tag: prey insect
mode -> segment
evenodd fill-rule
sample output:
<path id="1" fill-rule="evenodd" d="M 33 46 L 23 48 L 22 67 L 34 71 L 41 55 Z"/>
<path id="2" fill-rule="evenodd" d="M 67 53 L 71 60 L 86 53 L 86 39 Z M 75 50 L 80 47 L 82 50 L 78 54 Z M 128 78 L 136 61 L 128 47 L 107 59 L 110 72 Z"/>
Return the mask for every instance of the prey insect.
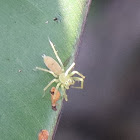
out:
<path id="1" fill-rule="evenodd" d="M 50 133 L 46 130 L 41 130 L 38 135 L 38 140 L 48 140 L 49 134 Z"/>
<path id="2" fill-rule="evenodd" d="M 52 87 L 50 92 L 51 94 L 51 100 L 52 104 L 52 108 L 55 112 L 57 110 L 56 106 L 57 104 L 58 99 L 59 101 L 60 96 L 60 92 L 58 91 L 57 90 L 55 95 L 54 93 L 56 89 L 55 87 Z"/>
<path id="3" fill-rule="evenodd" d="M 45 92 L 54 82 L 57 83 L 55 92 L 53 93 L 56 94 L 60 86 L 62 90 L 62 98 L 63 96 L 66 101 L 68 101 L 68 100 L 66 92 L 66 89 L 69 89 L 71 85 L 74 85 L 76 80 L 81 82 L 81 86 L 77 87 L 72 86 L 74 87 L 72 88 L 76 88 L 83 89 L 83 85 L 85 76 L 80 73 L 77 71 L 72 71 L 72 70 L 75 65 L 74 61 L 69 68 L 65 71 L 64 66 L 61 60 L 58 55 L 54 45 L 50 40 L 49 38 L 49 42 L 58 61 L 58 62 L 51 57 L 47 56 L 44 53 L 42 56 L 44 60 L 45 65 L 49 68 L 48 69 L 40 68 L 41 67 L 36 67 L 37 70 L 39 70 L 50 73 L 51 74 L 55 77 L 44 89 L 44 95 L 42 96 L 45 96 Z M 76 77 L 73 75 L 77 74 L 80 77 Z"/>

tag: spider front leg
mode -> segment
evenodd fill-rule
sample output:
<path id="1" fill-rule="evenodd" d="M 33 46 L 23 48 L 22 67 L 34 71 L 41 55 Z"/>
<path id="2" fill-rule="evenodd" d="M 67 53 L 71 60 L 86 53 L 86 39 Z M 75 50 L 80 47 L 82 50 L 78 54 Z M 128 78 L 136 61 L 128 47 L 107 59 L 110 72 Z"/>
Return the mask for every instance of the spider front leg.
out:
<path id="1" fill-rule="evenodd" d="M 85 79 L 85 76 L 80 73 L 77 71 L 73 71 L 68 75 L 70 76 L 74 76 L 72 75 L 76 74 L 80 76 L 84 79 Z"/>
<path id="2" fill-rule="evenodd" d="M 44 91 L 43 98 L 45 96 L 45 92 L 48 88 L 50 86 L 52 86 L 50 85 L 54 83 L 54 82 L 58 83 L 60 81 L 58 79 L 54 79 L 43 89 Z"/>
<path id="3" fill-rule="evenodd" d="M 80 87 L 76 87 L 72 86 L 74 88 L 83 89 L 83 82 L 84 82 L 83 78 L 75 77 L 73 77 L 73 80 L 77 81 L 81 81 L 81 86 Z"/>
<path id="4" fill-rule="evenodd" d="M 75 63 L 73 62 L 70 67 L 66 70 L 65 75 L 66 77 L 68 74 L 72 69 L 75 65 Z"/>
<path id="5" fill-rule="evenodd" d="M 38 70 L 47 72 L 51 74 L 55 77 L 59 77 L 51 71 L 49 71 L 49 70 L 38 67 L 35 68 Z"/>
<path id="6" fill-rule="evenodd" d="M 48 38 L 51 46 L 57 59 L 61 66 L 63 72 L 64 70 L 64 66 L 60 58 L 59 57 L 55 48 L 55 45 L 51 42 L 49 38 Z"/>
<path id="7" fill-rule="evenodd" d="M 65 101 L 68 101 L 67 95 L 65 89 L 63 85 L 61 85 L 61 90 L 62 88 L 63 95 L 65 99 Z"/>

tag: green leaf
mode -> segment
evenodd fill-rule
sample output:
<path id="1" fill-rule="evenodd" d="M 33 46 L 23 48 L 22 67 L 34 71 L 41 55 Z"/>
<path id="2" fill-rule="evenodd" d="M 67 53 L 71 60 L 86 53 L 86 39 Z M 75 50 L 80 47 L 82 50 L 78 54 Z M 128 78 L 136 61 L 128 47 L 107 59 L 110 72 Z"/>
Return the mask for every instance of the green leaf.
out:
<path id="1" fill-rule="evenodd" d="M 58 111 L 53 111 L 51 108 L 51 97 L 49 92 L 50 88 L 46 93 L 46 97 L 42 98 L 43 93 L 43 89 L 54 77 L 48 73 L 43 72 L 34 70 L 36 66 L 46 68 L 46 67 L 41 56 L 43 53 L 56 59 L 48 40 L 48 36 L 55 45 L 59 55 L 63 63 L 68 67 L 74 59 L 74 55 L 76 50 L 75 45 L 77 42 L 80 35 L 83 22 L 87 13 L 88 6 L 89 2 L 86 0 L 60 0 L 56 1 L 52 0 L 6 0 L 1 0 L 0 3 L 0 90 L 1 88 L 0 97 L 0 139 L 7 140 L 38 140 L 38 134 L 41 129 L 47 129 L 49 132 L 49 140 L 53 138 L 52 137 L 61 108 L 62 104 L 62 97 L 58 104 Z"/>

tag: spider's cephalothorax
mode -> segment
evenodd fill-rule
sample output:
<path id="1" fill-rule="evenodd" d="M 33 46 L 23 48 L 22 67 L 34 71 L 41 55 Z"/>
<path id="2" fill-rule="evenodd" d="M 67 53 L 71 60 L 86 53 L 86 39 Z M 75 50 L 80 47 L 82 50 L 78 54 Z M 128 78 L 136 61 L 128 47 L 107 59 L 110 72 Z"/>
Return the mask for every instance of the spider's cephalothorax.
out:
<path id="1" fill-rule="evenodd" d="M 63 84 L 66 89 L 70 89 L 68 88 L 72 85 L 74 85 L 75 81 L 72 79 L 73 78 L 68 75 L 65 75 L 65 73 L 63 73 L 59 75 L 59 79 L 62 84 Z"/>
<path id="2" fill-rule="evenodd" d="M 80 73 L 77 71 L 72 71 L 71 73 L 71 71 L 73 68 L 75 64 L 73 61 L 72 65 L 65 71 L 64 72 L 64 67 L 62 62 L 61 61 L 61 60 L 58 55 L 52 42 L 49 40 L 51 46 L 58 61 L 57 63 L 53 58 L 52 58 L 48 56 L 44 55 L 42 56 L 44 60 L 45 65 L 49 68 L 49 70 L 38 67 L 36 67 L 36 69 L 50 73 L 56 78 L 52 80 L 44 89 L 44 94 L 45 96 L 45 92 L 52 83 L 56 82 L 57 84 L 55 93 L 55 95 L 57 91 L 60 86 L 63 92 L 63 96 L 67 102 L 67 99 L 68 101 L 67 96 L 65 90 L 65 89 L 69 89 L 70 86 L 75 84 L 75 81 L 79 81 L 81 82 L 81 86 L 79 87 L 75 87 L 73 88 L 78 88 L 83 89 L 83 84 L 85 76 L 84 76 Z M 81 77 L 74 77 L 75 74 L 79 75 Z M 58 63 L 59 61 L 59 65 Z"/>

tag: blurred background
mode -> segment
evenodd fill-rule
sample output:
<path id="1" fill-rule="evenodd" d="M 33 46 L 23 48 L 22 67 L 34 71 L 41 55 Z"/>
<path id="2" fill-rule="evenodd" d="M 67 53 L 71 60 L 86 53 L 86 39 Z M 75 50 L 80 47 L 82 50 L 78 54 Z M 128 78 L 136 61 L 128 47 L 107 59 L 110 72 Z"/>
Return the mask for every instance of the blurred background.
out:
<path id="1" fill-rule="evenodd" d="M 75 89 L 71 89 L 67 91 L 69 101 L 64 103 L 59 123 L 54 140 L 140 140 L 140 0 L 96 0 L 92 2 L 87 19 L 84 31 L 82 35 L 78 50 L 78 54 L 76 57 L 76 65 L 75 69 L 84 74 L 86 77 L 83 90 Z"/>

